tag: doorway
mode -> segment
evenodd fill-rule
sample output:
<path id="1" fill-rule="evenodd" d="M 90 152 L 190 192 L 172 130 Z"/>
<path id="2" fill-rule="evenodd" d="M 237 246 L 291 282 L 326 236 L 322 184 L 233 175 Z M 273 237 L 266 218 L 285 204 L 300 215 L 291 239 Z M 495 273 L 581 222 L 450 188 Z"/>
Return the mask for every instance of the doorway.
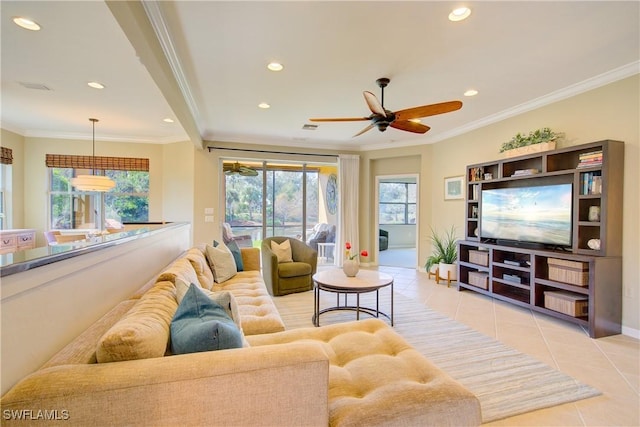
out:
<path id="1" fill-rule="evenodd" d="M 419 231 L 419 182 L 417 174 L 406 174 L 408 175 L 376 176 L 376 216 L 375 227 L 379 230 L 377 259 L 380 266 L 385 266 L 409 268 L 418 268 L 417 250 Z"/>

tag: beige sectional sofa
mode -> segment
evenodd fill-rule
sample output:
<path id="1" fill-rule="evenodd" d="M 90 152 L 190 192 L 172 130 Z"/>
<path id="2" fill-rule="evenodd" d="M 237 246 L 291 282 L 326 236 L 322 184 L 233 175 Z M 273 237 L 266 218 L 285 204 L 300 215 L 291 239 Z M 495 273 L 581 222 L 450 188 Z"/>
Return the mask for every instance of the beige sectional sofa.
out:
<path id="1" fill-rule="evenodd" d="M 245 271 L 222 283 L 215 283 L 202 245 L 190 249 L 129 299 L 120 303 L 46 363 L 42 368 L 22 380 L 1 398 L 2 425 L 45 425 L 54 421 L 65 425 L 92 426 L 112 425 L 187 426 L 225 425 L 230 426 L 356 426 L 398 425 L 414 426 L 479 425 L 481 420 L 479 403 L 475 396 L 434 366 L 385 323 L 377 319 L 284 331 L 284 324 L 261 278 L 259 249 L 241 248 Z M 177 279 L 215 291 L 226 290 L 234 296 L 247 345 L 242 348 L 177 355 L 169 355 L 169 324 L 177 307 L 176 284 Z"/>

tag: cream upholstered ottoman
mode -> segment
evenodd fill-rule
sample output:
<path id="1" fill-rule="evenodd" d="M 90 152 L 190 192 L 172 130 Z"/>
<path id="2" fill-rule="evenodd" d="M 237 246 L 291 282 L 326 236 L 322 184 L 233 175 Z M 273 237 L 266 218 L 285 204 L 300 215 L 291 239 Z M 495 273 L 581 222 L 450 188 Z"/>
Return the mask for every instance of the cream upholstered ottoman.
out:
<path id="1" fill-rule="evenodd" d="M 385 323 L 377 319 L 368 319 L 361 321 L 344 323 L 314 328 L 295 329 L 277 333 L 246 337 L 251 346 L 256 346 L 308 340 L 321 343 L 330 359 L 329 386 L 329 426 L 464 426 L 481 424 L 480 403 L 474 395 L 431 363 Z"/>

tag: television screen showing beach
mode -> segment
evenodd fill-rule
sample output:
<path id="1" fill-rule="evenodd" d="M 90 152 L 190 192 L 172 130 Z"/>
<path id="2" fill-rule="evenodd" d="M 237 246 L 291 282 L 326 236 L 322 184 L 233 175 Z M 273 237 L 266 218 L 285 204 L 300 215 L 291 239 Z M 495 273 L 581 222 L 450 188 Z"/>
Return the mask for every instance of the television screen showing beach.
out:
<path id="1" fill-rule="evenodd" d="M 564 246 L 571 246 L 572 212 L 572 184 L 559 184 L 555 185 L 509 188 L 482 190 L 481 218 L 481 237 Z"/>

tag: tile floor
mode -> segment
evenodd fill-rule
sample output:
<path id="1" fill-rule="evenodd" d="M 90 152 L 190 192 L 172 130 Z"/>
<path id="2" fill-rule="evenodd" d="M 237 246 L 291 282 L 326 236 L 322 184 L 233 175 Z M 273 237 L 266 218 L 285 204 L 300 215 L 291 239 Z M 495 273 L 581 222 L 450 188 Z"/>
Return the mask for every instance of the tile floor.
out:
<path id="1" fill-rule="evenodd" d="M 407 268 L 379 267 L 379 269 L 394 276 L 394 287 L 396 291 L 502 342 L 532 356 L 565 373 L 604 392 L 601 396 L 536 411 L 487 424 L 493 426 L 640 426 L 640 341 L 624 335 L 595 339 L 589 338 L 588 333 L 579 326 L 568 323 L 469 291 L 458 292 L 454 283 L 450 288 L 427 278 L 426 273 Z"/>

